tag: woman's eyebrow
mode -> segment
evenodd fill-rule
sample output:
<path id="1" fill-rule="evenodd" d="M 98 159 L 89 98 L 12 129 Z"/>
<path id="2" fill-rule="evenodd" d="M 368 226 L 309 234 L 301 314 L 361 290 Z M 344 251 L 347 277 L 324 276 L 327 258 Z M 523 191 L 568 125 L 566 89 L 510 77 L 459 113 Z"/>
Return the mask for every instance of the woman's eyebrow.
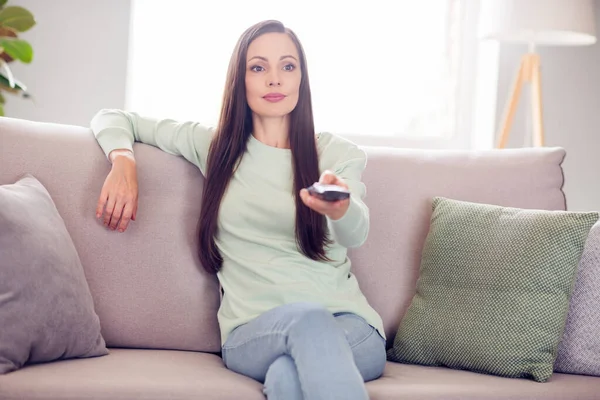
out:
<path id="1" fill-rule="evenodd" d="M 262 60 L 266 62 L 268 62 L 268 60 L 266 57 L 260 56 L 255 56 L 248 60 L 248 63 L 254 59 L 258 59 Z M 291 58 L 297 61 L 296 57 L 295 57 L 291 55 L 285 55 L 280 57 L 280 60 L 282 60 L 286 58 Z"/>

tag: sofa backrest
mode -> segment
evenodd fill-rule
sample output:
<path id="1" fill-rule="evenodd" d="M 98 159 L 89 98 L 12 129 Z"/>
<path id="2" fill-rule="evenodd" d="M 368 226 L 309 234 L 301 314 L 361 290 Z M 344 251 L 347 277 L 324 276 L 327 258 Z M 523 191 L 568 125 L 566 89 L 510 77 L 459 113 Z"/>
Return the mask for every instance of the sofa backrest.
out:
<path id="1" fill-rule="evenodd" d="M 479 151 L 441 150 L 417 150 L 378 148 L 368 148 L 368 163 L 363 179 L 367 186 L 366 202 L 370 209 L 371 221 L 369 238 L 361 248 L 350 251 L 349 255 L 353 263 L 353 269 L 367 298 L 383 319 L 389 346 L 392 342 L 398 326 L 415 293 L 422 250 L 429 227 L 432 197 L 439 196 L 460 200 L 523 208 L 555 210 L 564 210 L 566 206 L 563 188 L 563 174 L 561 164 L 565 156 L 565 150 L 558 148 L 532 148 Z"/>
<path id="2" fill-rule="evenodd" d="M 220 343 L 216 313 L 220 298 L 216 278 L 204 273 L 197 256 L 195 235 L 200 206 L 203 178 L 198 169 L 184 160 L 147 145 L 138 144 L 134 147 L 138 164 L 139 202 L 137 218 L 123 234 L 108 230 L 95 217 L 95 210 L 102 185 L 111 167 L 90 130 L 82 127 L 40 123 L 5 118 L 0 120 L 0 184 L 13 183 L 25 172 L 31 173 L 47 188 L 64 220 L 80 256 L 101 323 L 103 335 L 109 347 L 156 348 L 207 351 L 219 351 Z"/>
<path id="3" fill-rule="evenodd" d="M 156 348 L 218 352 L 220 344 L 216 314 L 219 302 L 218 284 L 215 278 L 204 273 L 196 254 L 196 230 L 204 178 L 196 168 L 182 158 L 170 155 L 150 146 L 136 143 L 134 148 L 138 165 L 139 193 L 138 217 L 123 234 L 108 230 L 94 216 L 100 190 L 111 166 L 88 128 L 0 118 L 0 184 L 14 183 L 23 173 L 31 173 L 44 184 L 52 196 L 78 250 L 102 326 L 103 335 L 109 347 Z M 565 209 L 561 163 L 565 155 L 564 149 L 554 148 L 495 150 L 481 152 L 366 148 L 369 159 L 363 179 L 367 186 L 367 203 L 371 211 L 371 226 L 368 240 L 361 248 L 350 250 L 353 269 L 367 298 L 383 318 L 389 344 L 393 341 L 395 331 L 414 294 L 419 267 L 421 250 L 428 230 L 432 196 L 438 196 L 524 208 Z"/>

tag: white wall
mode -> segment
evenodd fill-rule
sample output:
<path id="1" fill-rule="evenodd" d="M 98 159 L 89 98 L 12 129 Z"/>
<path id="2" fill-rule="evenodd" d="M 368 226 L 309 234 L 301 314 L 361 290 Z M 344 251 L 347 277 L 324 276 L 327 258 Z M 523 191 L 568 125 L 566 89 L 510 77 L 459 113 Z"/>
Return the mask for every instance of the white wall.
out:
<path id="1" fill-rule="evenodd" d="M 565 188 L 568 209 L 573 211 L 600 210 L 600 42 L 594 45 L 583 47 L 553 47 L 539 48 L 542 66 L 542 100 L 546 141 L 546 146 L 562 146 L 567 152 L 567 157 L 563 165 L 565 176 Z M 522 54 L 527 51 L 527 47 L 502 45 L 500 56 L 499 87 L 497 117 L 501 118 L 504 105 Z M 524 96 L 519 103 L 519 109 L 514 122 L 509 147 L 519 147 L 523 145 L 525 137 L 524 132 L 527 125 L 528 96 Z M 600 0 L 596 0 L 597 31 L 600 36 Z M 529 89 L 526 85 L 524 94 L 528 94 Z"/>
<path id="2" fill-rule="evenodd" d="M 35 51 L 34 62 L 27 66 L 14 63 L 12 67 L 18 79 L 26 83 L 36 98 L 36 103 L 7 96 L 6 114 L 10 116 L 41 121 L 75 124 L 87 126 L 94 113 L 104 107 L 125 108 L 127 62 L 131 0 L 10 0 L 10 4 L 21 5 L 31 10 L 38 20 L 38 25 L 22 36 L 31 41 Z M 590 47 L 572 48 L 541 48 L 544 116 L 547 145 L 564 147 L 569 155 L 564 163 L 568 206 L 572 210 L 600 210 L 600 105 L 600 43 Z M 501 47 L 497 108 L 500 116 L 520 58 L 527 48 L 507 45 Z M 525 114 L 527 97 L 523 97 L 515 122 L 509 147 L 521 146 L 526 125 Z M 598 29 L 600 33 L 600 0 L 597 0 Z"/>
<path id="3" fill-rule="evenodd" d="M 91 118 L 100 108 L 109 107 L 123 108 L 125 104 L 127 61 L 129 36 L 130 0 L 9 0 L 8 5 L 20 5 L 33 12 L 38 24 L 29 31 L 21 34 L 22 38 L 29 40 L 34 49 L 34 61 L 28 65 L 14 62 L 10 65 L 17 79 L 21 80 L 35 97 L 35 103 L 8 95 L 5 110 L 6 116 L 43 121 L 88 126 Z"/>

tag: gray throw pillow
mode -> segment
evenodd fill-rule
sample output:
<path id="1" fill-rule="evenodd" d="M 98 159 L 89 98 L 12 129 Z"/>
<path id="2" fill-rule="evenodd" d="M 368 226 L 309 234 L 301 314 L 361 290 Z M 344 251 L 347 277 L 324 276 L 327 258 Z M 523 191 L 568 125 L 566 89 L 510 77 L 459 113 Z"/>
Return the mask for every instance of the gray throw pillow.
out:
<path id="1" fill-rule="evenodd" d="M 565 329 L 558 351 L 558 355 L 554 367 L 555 372 L 600 376 L 600 222 L 593 226 L 587 239 L 579 265 L 577 277 L 570 302 L 570 306 Z"/>
<path id="2" fill-rule="evenodd" d="M 49 193 L 37 179 L 28 174 L 13 184 L 0 186 L 0 373 L 5 374 L 29 364 L 67 359 L 100 356 L 108 354 L 105 342 L 101 334 L 100 321 L 95 311 L 92 298 L 78 254 L 64 223 Z"/>

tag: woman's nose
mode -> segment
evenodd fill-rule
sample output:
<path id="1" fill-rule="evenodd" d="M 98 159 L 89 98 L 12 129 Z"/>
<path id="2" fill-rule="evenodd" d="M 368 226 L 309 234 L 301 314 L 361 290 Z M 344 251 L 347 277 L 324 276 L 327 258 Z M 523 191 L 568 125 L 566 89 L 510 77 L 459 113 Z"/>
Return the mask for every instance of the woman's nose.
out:
<path id="1" fill-rule="evenodd" d="M 268 77 L 268 86 L 271 87 L 276 87 L 281 86 L 281 81 L 278 73 L 276 72 L 272 72 Z"/>

